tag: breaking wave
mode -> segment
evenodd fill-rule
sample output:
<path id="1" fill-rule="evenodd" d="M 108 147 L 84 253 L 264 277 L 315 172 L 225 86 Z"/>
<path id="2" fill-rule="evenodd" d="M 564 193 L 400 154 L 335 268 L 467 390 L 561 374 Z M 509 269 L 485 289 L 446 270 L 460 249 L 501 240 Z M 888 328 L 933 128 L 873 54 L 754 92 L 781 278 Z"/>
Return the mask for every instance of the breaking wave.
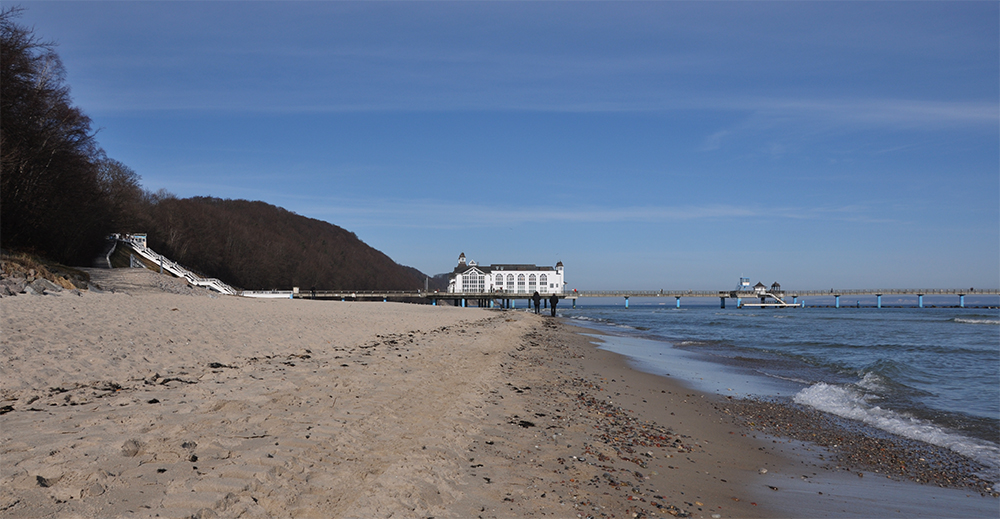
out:
<path id="1" fill-rule="evenodd" d="M 1000 325 L 1000 320 L 996 319 L 986 319 L 964 318 L 954 318 L 952 322 L 967 324 L 975 324 L 996 325 Z"/>
<path id="2" fill-rule="evenodd" d="M 948 431 L 930 422 L 883 408 L 871 404 L 880 397 L 860 391 L 851 387 L 819 382 L 798 392 L 792 400 L 797 403 L 842 417 L 863 422 L 882 430 L 904 437 L 947 448 L 953 451 L 980 462 L 989 467 L 991 472 L 1000 472 L 1000 446 L 974 438 Z M 881 384 L 876 378 L 866 375 L 858 387 L 876 387 Z"/>

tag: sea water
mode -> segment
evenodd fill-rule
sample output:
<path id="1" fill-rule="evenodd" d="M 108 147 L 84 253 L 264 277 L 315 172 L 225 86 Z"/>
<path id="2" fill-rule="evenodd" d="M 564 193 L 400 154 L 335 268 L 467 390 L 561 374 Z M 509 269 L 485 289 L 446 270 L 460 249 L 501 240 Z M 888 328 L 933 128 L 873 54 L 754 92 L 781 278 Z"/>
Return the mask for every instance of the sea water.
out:
<path id="1" fill-rule="evenodd" d="M 1000 477 L 1000 311 L 994 308 L 720 308 L 716 305 L 674 307 L 672 297 L 669 304 L 632 302 L 631 306 L 588 304 L 584 298 L 575 309 L 560 307 L 559 315 L 609 335 L 601 347 L 628 356 L 639 369 L 688 381 L 700 389 L 739 397 L 756 396 L 789 400 L 906 437 L 948 448 L 983 463 L 988 469 L 984 476 L 996 482 Z"/>

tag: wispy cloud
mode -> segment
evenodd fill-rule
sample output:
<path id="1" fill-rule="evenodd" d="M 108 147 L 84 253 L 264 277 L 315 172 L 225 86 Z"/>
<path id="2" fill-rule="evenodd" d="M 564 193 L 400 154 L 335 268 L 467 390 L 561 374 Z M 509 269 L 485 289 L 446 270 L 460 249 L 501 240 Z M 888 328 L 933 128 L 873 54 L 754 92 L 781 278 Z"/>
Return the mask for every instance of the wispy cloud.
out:
<path id="1" fill-rule="evenodd" d="M 870 209 L 863 206 L 815 207 L 771 206 L 756 204 L 720 204 L 661 206 L 567 206 L 555 207 L 543 206 L 475 205 L 440 201 L 374 200 L 363 203 L 345 200 L 329 201 L 317 204 L 315 200 L 300 200 L 300 204 L 289 201 L 288 206 L 305 215 L 360 227 L 380 226 L 449 229 L 474 229 L 517 226 L 527 224 L 570 224 L 671 223 L 696 221 L 755 220 L 775 219 L 841 221 L 875 223 L 890 223 L 896 220 L 873 217 Z"/>
<path id="2" fill-rule="evenodd" d="M 201 49 L 184 59 L 161 49 L 145 52 L 82 57 L 86 71 L 73 86 L 88 110 L 105 113 L 157 111 L 188 111 L 287 114 L 343 113 L 348 112 L 507 111 L 589 113 L 700 111 L 711 113 L 740 113 L 779 125 L 802 123 L 879 127 L 933 128 L 958 125 L 996 125 L 1000 117 L 1000 106 L 994 98 L 964 100 L 940 99 L 933 89 L 907 99 L 878 88 L 852 96 L 829 94 L 842 89 L 821 87 L 822 81 L 842 81 L 842 74 L 832 70 L 820 83 L 799 85 L 797 95 L 768 95 L 770 84 L 757 69 L 731 70 L 749 65 L 733 63 L 708 49 L 678 51 L 660 46 L 606 54 L 596 51 L 570 52 L 565 50 L 512 48 L 499 44 L 464 47 L 442 42 L 418 41 L 409 46 L 368 41 L 338 42 L 323 47 L 237 40 Z M 705 150 L 715 150 L 724 134 L 720 132 L 705 143 Z M 784 71 L 792 85 L 804 81 L 795 74 Z M 748 74 L 748 83 L 734 82 L 733 74 Z"/>
<path id="3" fill-rule="evenodd" d="M 877 138 L 845 141 L 838 138 L 844 135 L 871 135 L 889 132 L 939 132 L 959 129 L 994 133 L 1000 122 L 1000 104 L 992 101 L 937 101 L 894 99 L 802 99 L 755 98 L 745 99 L 701 100 L 699 105 L 709 112 L 733 112 L 741 115 L 731 123 L 705 137 L 698 151 L 711 152 L 732 146 L 754 146 L 760 155 L 777 157 L 796 152 L 799 148 L 816 149 L 814 143 L 853 142 L 852 153 L 863 149 L 872 154 L 883 154 L 920 147 L 912 141 L 902 145 L 874 148 L 884 135 Z M 922 142 L 933 141 L 924 135 Z"/>
<path id="4" fill-rule="evenodd" d="M 723 139 L 732 133 L 730 130 L 722 130 L 714 133 L 705 138 L 703 145 L 700 151 L 712 151 L 721 149 Z"/>
<path id="5" fill-rule="evenodd" d="M 849 123 L 859 123 L 881 126 L 944 125 L 955 124 L 997 124 L 1000 120 L 1000 105 L 994 101 L 948 101 L 882 98 L 840 99 L 771 99 L 764 98 L 733 105 L 733 108 L 753 110 L 765 116 L 803 118 Z"/>

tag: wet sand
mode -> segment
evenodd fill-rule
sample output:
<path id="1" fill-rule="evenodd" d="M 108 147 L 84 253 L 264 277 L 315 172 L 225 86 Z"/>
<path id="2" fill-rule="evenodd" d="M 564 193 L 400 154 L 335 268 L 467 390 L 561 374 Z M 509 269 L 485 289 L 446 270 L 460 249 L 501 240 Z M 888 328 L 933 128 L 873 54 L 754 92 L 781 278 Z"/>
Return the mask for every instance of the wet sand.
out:
<path id="1" fill-rule="evenodd" d="M 760 436 L 723 408 L 726 401 L 692 391 L 674 380 L 634 371 L 621 356 L 597 349 L 592 340 L 558 320 L 526 313 L 399 304 L 244 299 L 213 295 L 149 271 L 95 272 L 105 291 L 0 299 L 3 335 L 0 341 L 0 512 L 5 517 L 831 517 L 867 509 L 866 491 L 851 497 L 848 483 L 828 487 L 801 477 L 804 467 L 823 474 L 819 448 Z M 976 503 L 997 503 L 975 495 Z"/>

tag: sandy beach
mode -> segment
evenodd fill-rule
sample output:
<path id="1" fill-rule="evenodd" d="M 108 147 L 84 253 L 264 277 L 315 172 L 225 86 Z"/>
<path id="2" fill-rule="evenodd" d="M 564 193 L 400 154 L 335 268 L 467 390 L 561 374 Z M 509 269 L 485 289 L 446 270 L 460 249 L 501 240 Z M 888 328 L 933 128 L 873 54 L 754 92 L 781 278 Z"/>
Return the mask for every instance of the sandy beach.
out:
<path id="1" fill-rule="evenodd" d="M 5 517 L 324 517 L 694 517 L 865 516 L 817 499 L 815 488 L 801 490 L 801 482 L 817 472 L 822 452 L 795 441 L 754 436 L 715 398 L 694 392 L 672 380 L 632 370 L 620 356 L 595 348 L 593 340 L 558 320 L 529 313 L 390 303 L 244 299 L 195 290 L 178 280 L 142 270 L 91 271 L 103 291 L 3 298 L 0 378 L 0 513 Z M 815 507 L 788 512 L 805 501 Z"/>

